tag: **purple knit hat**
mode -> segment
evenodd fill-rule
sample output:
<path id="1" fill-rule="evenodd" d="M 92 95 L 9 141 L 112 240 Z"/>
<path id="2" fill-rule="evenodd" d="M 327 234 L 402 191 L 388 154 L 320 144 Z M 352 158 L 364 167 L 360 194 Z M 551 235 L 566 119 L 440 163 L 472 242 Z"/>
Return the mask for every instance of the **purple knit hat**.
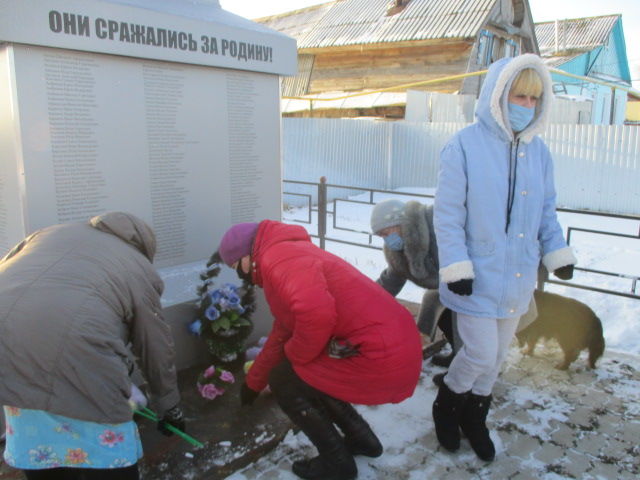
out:
<path id="1" fill-rule="evenodd" d="M 234 225 L 227 230 L 222 239 L 218 251 L 223 261 L 229 266 L 245 256 L 251 254 L 251 247 L 259 225 L 258 223 L 250 222 L 248 223 L 241 223 Z"/>

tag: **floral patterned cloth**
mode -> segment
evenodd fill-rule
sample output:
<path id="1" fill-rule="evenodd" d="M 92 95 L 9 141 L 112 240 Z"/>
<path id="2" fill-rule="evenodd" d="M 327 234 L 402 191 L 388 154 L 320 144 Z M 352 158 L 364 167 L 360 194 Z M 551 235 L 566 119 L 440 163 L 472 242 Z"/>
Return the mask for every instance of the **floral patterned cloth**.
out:
<path id="1" fill-rule="evenodd" d="M 133 421 L 117 424 L 103 424 L 79 420 L 38 410 L 22 409 L 5 405 L 4 410 L 6 422 L 6 442 L 4 458 L 8 465 L 20 469 L 43 469 L 61 467 L 100 468 L 121 468 L 135 464 L 142 456 L 142 448 L 137 427 Z"/>

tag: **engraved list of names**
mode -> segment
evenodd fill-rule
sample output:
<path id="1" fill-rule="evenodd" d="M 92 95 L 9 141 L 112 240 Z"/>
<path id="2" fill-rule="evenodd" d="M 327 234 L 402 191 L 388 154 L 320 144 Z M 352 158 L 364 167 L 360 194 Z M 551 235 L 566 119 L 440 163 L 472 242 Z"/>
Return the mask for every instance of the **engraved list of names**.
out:
<path id="1" fill-rule="evenodd" d="M 145 114 L 147 129 L 148 160 L 150 191 L 152 212 L 152 221 L 158 242 L 158 261 L 184 256 L 187 242 L 186 236 L 187 200 L 188 187 L 184 180 L 187 175 L 185 152 L 185 146 L 189 141 L 187 133 L 178 122 L 179 113 L 183 106 L 185 78 L 184 68 L 177 66 L 169 66 L 146 62 L 143 66 L 143 73 L 145 104 Z"/>
<path id="2" fill-rule="evenodd" d="M 85 220 L 91 216 L 104 211 L 108 197 L 106 190 L 106 181 L 98 163 L 98 150 L 100 146 L 97 139 L 96 130 L 99 126 L 95 116 L 97 108 L 95 86 L 95 77 L 100 74 L 100 65 L 90 57 L 47 52 L 44 56 L 44 75 L 46 84 L 47 110 L 49 122 L 57 221 L 62 222 Z"/>
<path id="3" fill-rule="evenodd" d="M 239 72 L 227 73 L 227 105 L 228 115 L 230 182 L 231 198 L 231 219 L 233 223 L 254 221 L 256 217 L 256 212 L 260 207 L 260 199 L 259 182 L 262 178 L 263 174 L 259 160 L 258 146 L 256 140 L 256 131 L 258 127 L 255 117 L 255 107 L 257 94 L 254 81 L 250 76 Z"/>
<path id="4" fill-rule="evenodd" d="M 155 231 L 157 243 L 156 266 L 163 267 L 208 259 L 225 229 L 232 223 L 279 217 L 281 208 L 279 139 L 278 76 L 174 63 L 35 47 L 15 46 L 15 62 L 22 145 L 20 155 L 4 148 L 13 161 L 7 174 L 12 181 L 17 175 L 17 165 L 24 165 L 24 192 L 14 195 L 0 183 L 0 194 L 24 199 L 24 234 L 48 225 L 70 221 L 85 221 L 92 216 L 111 210 L 127 211 L 147 221 Z M 10 227 L 2 227 L 8 212 L 0 211 L 0 233 Z"/>

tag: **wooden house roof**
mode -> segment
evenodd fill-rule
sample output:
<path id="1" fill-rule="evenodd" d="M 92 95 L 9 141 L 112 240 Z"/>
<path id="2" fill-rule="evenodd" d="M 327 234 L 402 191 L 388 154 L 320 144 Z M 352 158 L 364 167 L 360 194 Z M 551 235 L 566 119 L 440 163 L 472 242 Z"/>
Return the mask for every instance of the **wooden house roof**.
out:
<path id="1" fill-rule="evenodd" d="M 474 38 L 498 0 L 405 0 L 403 6 L 394 9 L 392 0 L 335 0 L 324 4 L 269 17 L 260 18 L 255 21 L 287 34 L 297 39 L 299 50 L 354 45 L 426 40 L 446 38 Z"/>

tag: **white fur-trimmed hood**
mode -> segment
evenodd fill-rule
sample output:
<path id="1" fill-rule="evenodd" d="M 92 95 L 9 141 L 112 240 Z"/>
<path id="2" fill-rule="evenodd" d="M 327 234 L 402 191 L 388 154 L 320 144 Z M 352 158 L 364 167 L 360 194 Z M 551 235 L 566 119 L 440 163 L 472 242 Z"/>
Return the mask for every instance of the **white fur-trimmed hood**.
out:
<path id="1" fill-rule="evenodd" d="M 536 71 L 542 80 L 543 86 L 543 91 L 540 101 L 536 107 L 535 117 L 529 126 L 517 134 L 518 139 L 528 144 L 535 136 L 545 131 L 548 122 L 553 96 L 551 77 L 547 68 L 539 57 L 534 54 L 524 54 L 513 58 L 504 58 L 492 64 L 486 77 L 480 96 L 476 113 L 478 120 L 488 126 L 492 130 L 509 141 L 514 139 L 507 113 L 507 97 L 513 81 L 519 72 L 525 69 L 530 68 Z"/>

